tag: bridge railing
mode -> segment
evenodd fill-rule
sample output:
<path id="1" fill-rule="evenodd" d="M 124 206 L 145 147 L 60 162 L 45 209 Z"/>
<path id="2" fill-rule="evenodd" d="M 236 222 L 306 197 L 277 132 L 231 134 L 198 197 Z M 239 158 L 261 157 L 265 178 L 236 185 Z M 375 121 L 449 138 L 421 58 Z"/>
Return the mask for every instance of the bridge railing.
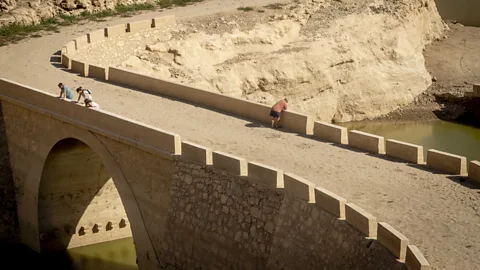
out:
<path id="1" fill-rule="evenodd" d="M 89 44 L 101 41 L 109 37 L 156 28 L 167 27 L 176 23 L 175 16 L 165 16 L 152 19 L 150 24 L 149 20 L 118 25 L 100 29 L 79 37 L 65 44 L 62 49 L 61 62 L 64 67 L 84 76 L 100 79 L 112 83 L 126 86 L 155 94 L 166 96 L 196 104 L 237 116 L 266 124 L 270 124 L 269 110 L 270 106 L 250 101 L 179 84 L 163 79 L 156 78 L 115 67 L 103 67 L 75 60 L 71 57 L 77 50 Z M 477 172 L 478 161 L 470 161 L 468 173 L 466 162 L 462 162 L 456 171 L 440 164 L 448 164 L 452 159 L 452 154 L 446 153 L 435 155 L 435 160 L 424 162 L 423 150 L 422 146 L 394 140 L 387 140 L 382 136 L 347 129 L 343 127 L 323 122 L 315 122 L 313 116 L 291 111 L 284 111 L 281 122 L 285 128 L 303 135 L 310 135 L 315 138 L 334 143 L 347 145 L 351 147 L 381 156 L 385 155 L 406 162 L 413 163 L 450 174 L 467 176 L 475 182 L 480 183 L 480 177 Z M 480 85 L 474 85 L 472 95 L 480 95 Z M 459 156 L 460 160 L 466 158 Z"/>
<path id="2" fill-rule="evenodd" d="M 91 109 L 59 99 L 51 94 L 23 85 L 4 79 L 0 79 L 0 100 L 2 100 L 2 106 L 7 103 L 22 107 L 97 133 L 104 134 L 123 143 L 126 139 L 134 141 L 136 147 L 146 143 L 178 156 L 178 161 L 187 161 L 227 173 L 232 176 L 239 177 L 273 190 L 281 190 L 296 199 L 300 199 L 312 206 L 318 207 L 330 213 L 344 225 L 348 224 L 369 239 L 377 241 L 410 269 L 421 269 L 430 265 L 415 245 L 411 245 L 406 237 L 385 222 L 378 222 L 376 218 L 358 206 L 331 192 L 315 185 L 315 184 L 292 173 L 285 173 L 281 170 L 260 163 L 248 161 L 244 158 L 209 149 L 189 142 L 181 142 L 179 135 L 145 125 L 104 111 Z M 89 228 L 83 226 L 83 233 L 90 233 Z"/>
<path id="3" fill-rule="evenodd" d="M 98 133 L 119 140 L 132 144 L 139 144 L 152 150 L 161 151 L 170 154 L 181 154 L 181 144 L 179 135 L 137 122 L 109 112 L 96 110 L 57 98 L 53 95 L 9 80 L 0 78 L 0 98 L 12 103 L 34 110 L 69 123 Z"/>

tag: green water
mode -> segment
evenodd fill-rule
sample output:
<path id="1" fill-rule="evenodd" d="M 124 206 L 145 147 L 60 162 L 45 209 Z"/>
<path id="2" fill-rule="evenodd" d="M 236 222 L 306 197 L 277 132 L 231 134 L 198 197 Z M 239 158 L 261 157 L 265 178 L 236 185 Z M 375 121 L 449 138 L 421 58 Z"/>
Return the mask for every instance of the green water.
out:
<path id="1" fill-rule="evenodd" d="M 455 123 L 438 120 L 438 121 L 419 122 L 407 123 L 379 122 L 357 122 L 340 124 L 351 130 L 355 129 L 361 131 L 383 136 L 387 139 L 393 139 L 423 146 L 425 157 L 428 149 L 434 149 L 451 153 L 467 157 L 468 160 L 480 160 L 480 129 Z"/>
<path id="2" fill-rule="evenodd" d="M 17 269 L 47 269 L 51 270 L 56 269 L 67 270 L 71 269 L 80 270 L 105 270 L 109 269 L 122 270 L 133 270 L 138 269 L 136 262 L 136 252 L 132 237 L 83 247 L 70 249 L 64 252 L 53 254 L 44 254 L 40 255 L 21 245 L 0 245 L 0 258 L 2 262 L 0 269 L 4 270 Z"/>

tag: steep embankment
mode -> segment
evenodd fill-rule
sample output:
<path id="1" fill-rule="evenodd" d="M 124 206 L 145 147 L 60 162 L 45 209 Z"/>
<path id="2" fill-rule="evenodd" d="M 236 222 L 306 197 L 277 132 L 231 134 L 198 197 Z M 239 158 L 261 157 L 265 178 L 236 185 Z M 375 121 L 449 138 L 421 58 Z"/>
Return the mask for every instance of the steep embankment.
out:
<path id="1" fill-rule="evenodd" d="M 445 26 L 438 14 L 433 0 L 375 1 L 310 1 L 265 7 L 238 15 L 227 15 L 221 18 L 206 18 L 177 26 L 168 37 L 158 36 L 156 41 L 150 37 L 143 43 L 128 39 L 122 40 L 122 47 L 118 47 L 119 39 L 110 39 L 79 52 L 75 57 L 92 63 L 125 67 L 143 73 L 206 89 L 269 104 L 287 95 L 296 110 L 317 116 L 320 120 L 344 122 L 378 117 L 406 105 L 431 85 L 431 76 L 426 70 L 422 49 L 431 41 L 441 36 Z M 104 56 L 113 46 L 120 50 L 125 50 L 130 42 L 137 42 L 136 48 L 124 53 L 124 57 L 109 62 Z M 159 33 L 150 33 L 154 37 Z"/>

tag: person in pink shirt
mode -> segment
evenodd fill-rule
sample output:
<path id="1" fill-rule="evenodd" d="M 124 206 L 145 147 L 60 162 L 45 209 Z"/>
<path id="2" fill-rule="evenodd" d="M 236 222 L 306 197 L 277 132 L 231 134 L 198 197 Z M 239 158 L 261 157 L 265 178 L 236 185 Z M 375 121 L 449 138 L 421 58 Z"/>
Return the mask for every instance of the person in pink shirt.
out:
<path id="1" fill-rule="evenodd" d="M 272 116 L 272 128 L 279 128 L 278 124 L 280 120 L 282 111 L 287 110 L 288 104 L 288 100 L 287 98 L 283 98 L 285 99 L 279 101 L 274 105 L 272 107 L 270 113 L 271 118 Z"/>

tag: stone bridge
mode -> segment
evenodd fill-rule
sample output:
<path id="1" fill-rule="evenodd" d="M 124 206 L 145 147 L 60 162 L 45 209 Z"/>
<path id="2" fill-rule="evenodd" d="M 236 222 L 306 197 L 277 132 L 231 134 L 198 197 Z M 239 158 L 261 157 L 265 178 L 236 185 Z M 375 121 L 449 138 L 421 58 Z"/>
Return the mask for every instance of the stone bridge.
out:
<path id="1" fill-rule="evenodd" d="M 19 241 L 38 252 L 47 252 L 109 240 L 133 236 L 140 269 L 181 268 L 292 269 L 302 265 L 302 269 L 422 269 L 428 265 L 420 251 L 404 236 L 386 223 L 380 222 L 356 205 L 293 174 L 257 163 L 180 140 L 181 136 L 98 110 L 93 110 L 59 99 L 52 95 L 2 78 L 0 82 L 1 115 L 2 165 L 0 238 Z"/>

